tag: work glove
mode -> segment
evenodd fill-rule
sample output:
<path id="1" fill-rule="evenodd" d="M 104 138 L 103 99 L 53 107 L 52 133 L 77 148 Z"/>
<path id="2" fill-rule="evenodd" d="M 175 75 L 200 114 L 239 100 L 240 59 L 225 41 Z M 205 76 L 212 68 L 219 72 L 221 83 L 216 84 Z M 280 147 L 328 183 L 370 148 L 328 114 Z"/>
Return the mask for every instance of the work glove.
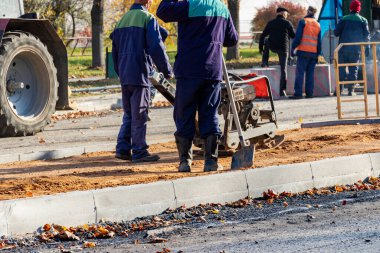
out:
<path id="1" fill-rule="evenodd" d="M 319 55 L 318 58 L 318 64 L 322 64 L 325 63 L 324 59 L 322 55 Z"/>

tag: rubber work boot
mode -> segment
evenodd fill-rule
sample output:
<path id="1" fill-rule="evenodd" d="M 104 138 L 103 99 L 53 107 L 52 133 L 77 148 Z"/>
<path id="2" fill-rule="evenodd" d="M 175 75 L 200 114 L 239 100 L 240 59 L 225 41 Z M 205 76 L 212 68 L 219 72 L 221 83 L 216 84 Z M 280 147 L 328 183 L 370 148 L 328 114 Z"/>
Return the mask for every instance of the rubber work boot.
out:
<path id="1" fill-rule="evenodd" d="M 204 151 L 205 161 L 204 168 L 204 172 L 209 172 L 221 170 L 224 168 L 222 166 L 218 164 L 218 151 L 219 137 L 216 135 L 209 135 L 205 140 Z"/>
<path id="2" fill-rule="evenodd" d="M 176 143 L 179 156 L 180 160 L 180 164 L 178 170 L 180 172 L 191 172 L 191 166 L 193 157 L 192 146 L 192 140 L 185 138 L 177 136 L 175 136 Z"/>
<path id="3" fill-rule="evenodd" d="M 160 158 L 158 155 L 153 155 L 148 153 L 146 156 L 136 159 L 133 159 L 132 162 L 135 163 L 140 163 L 151 162 L 155 162 L 161 159 Z"/>

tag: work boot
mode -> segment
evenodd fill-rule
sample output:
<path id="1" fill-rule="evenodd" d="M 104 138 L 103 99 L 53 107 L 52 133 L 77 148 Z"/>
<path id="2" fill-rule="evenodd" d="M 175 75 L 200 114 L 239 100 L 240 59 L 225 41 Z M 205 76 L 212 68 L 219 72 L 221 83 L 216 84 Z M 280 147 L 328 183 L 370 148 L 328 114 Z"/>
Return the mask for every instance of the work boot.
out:
<path id="1" fill-rule="evenodd" d="M 180 164 L 178 170 L 180 172 L 191 172 L 191 166 L 193 157 L 192 146 L 192 140 L 183 137 L 175 136 L 176 143 L 179 156 L 180 160 Z"/>
<path id="2" fill-rule="evenodd" d="M 148 154 L 140 158 L 134 159 L 132 159 L 133 164 L 134 163 L 138 163 L 153 162 L 160 160 L 160 157 L 157 155 L 153 155 L 149 153 L 146 153 Z"/>
<path id="3" fill-rule="evenodd" d="M 210 135 L 205 139 L 204 152 L 205 163 L 204 166 L 204 172 L 209 172 L 221 170 L 224 168 L 222 166 L 218 164 L 218 151 L 219 137 L 216 135 Z"/>
<path id="4" fill-rule="evenodd" d="M 118 153 L 118 151 L 115 155 L 115 159 L 116 158 L 121 160 L 132 161 L 132 158 L 131 151 L 130 151 L 126 153 Z"/>

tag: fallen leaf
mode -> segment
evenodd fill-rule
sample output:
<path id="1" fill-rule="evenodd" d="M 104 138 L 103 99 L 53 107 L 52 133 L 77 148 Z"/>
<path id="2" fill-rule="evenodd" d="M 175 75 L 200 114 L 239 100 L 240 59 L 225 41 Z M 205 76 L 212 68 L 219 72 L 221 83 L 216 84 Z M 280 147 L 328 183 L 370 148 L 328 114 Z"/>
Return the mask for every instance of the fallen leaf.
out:
<path id="1" fill-rule="evenodd" d="M 344 199 L 342 202 L 342 205 L 346 205 L 347 203 L 346 199 L 345 201 Z"/>
<path id="2" fill-rule="evenodd" d="M 149 243 L 164 243 L 168 241 L 168 240 L 164 238 L 156 237 L 152 236 L 154 237 L 151 237 Z"/>
<path id="3" fill-rule="evenodd" d="M 290 206 L 289 205 L 287 202 L 283 202 L 283 206 L 286 207 Z"/>
<path id="4" fill-rule="evenodd" d="M 212 209 L 210 212 L 217 215 L 218 213 L 219 215 L 220 211 L 216 209 Z"/>
<path id="5" fill-rule="evenodd" d="M 84 242 L 84 243 L 83 247 L 86 248 L 95 248 L 96 247 L 96 243 L 94 242 Z"/>
<path id="6" fill-rule="evenodd" d="M 46 224 L 43 226 L 43 230 L 46 231 L 50 231 L 51 229 L 51 225 L 50 224 Z"/>
<path id="7" fill-rule="evenodd" d="M 66 241 L 79 241 L 80 239 L 79 237 L 72 233 L 68 231 L 65 231 L 61 232 L 58 236 L 61 240 Z"/>
<path id="8" fill-rule="evenodd" d="M 44 138 L 40 137 L 39 140 L 40 145 L 41 144 L 45 144 L 46 142 Z"/>

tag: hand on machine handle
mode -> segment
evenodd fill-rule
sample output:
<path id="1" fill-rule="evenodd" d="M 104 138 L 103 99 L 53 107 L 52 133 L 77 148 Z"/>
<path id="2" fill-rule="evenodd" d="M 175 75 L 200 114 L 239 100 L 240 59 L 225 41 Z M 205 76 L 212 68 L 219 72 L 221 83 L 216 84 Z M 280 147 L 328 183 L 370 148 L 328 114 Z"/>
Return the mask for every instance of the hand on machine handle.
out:
<path id="1" fill-rule="evenodd" d="M 174 74 L 173 73 L 169 73 L 169 74 L 164 75 L 165 79 L 170 80 L 174 78 Z"/>

